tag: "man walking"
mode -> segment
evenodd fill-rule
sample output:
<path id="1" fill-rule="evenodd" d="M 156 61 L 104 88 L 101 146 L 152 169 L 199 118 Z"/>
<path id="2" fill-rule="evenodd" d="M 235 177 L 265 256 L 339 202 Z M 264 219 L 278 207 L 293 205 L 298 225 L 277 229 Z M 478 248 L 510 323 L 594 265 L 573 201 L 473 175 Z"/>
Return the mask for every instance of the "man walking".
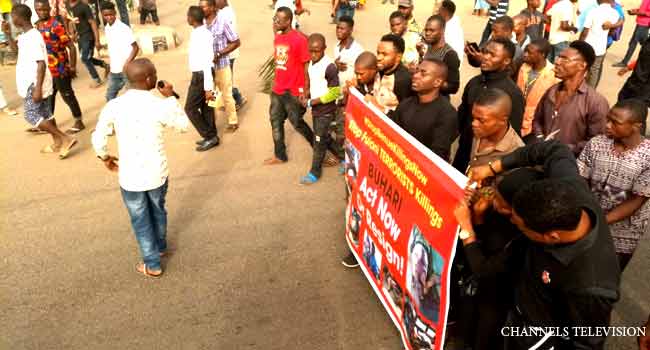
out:
<path id="1" fill-rule="evenodd" d="M 54 115 L 56 96 L 59 90 L 63 99 L 70 109 L 75 120 L 74 125 L 65 133 L 74 134 L 86 128 L 82 120 L 82 112 L 72 86 L 72 80 L 76 75 L 76 49 L 65 28 L 64 24 L 50 14 L 51 9 L 48 0 L 35 0 L 35 8 L 40 20 L 35 24 L 44 39 L 48 57 L 48 67 L 53 80 L 53 91 L 48 100 L 51 112 Z"/>
<path id="2" fill-rule="evenodd" d="M 614 64 L 613 66 L 622 68 L 627 66 L 635 51 L 637 44 L 643 44 L 649 36 L 650 30 L 650 0 L 643 0 L 638 8 L 632 9 L 628 11 L 628 14 L 632 16 L 636 16 L 636 25 L 633 33 L 630 39 L 628 48 L 624 57 L 621 61 Z"/>
<path id="3" fill-rule="evenodd" d="M 152 62 L 145 58 L 141 58 L 127 64 L 125 69 L 130 88 L 125 94 L 110 101 L 102 110 L 95 130 L 92 135 L 92 145 L 98 157 L 110 171 L 118 172 L 121 195 L 130 217 L 133 230 L 141 253 L 142 261 L 136 265 L 136 270 L 146 276 L 159 277 L 163 272 L 160 260 L 167 253 L 167 213 L 165 207 L 169 173 L 163 139 L 163 127 L 168 126 L 183 128 L 187 127 L 187 119 L 175 113 L 173 109 L 150 91 L 155 88 L 157 81 L 156 70 Z M 119 165 L 115 156 L 110 155 L 108 148 L 108 135 L 116 134 L 119 157 Z"/>
<path id="4" fill-rule="evenodd" d="M 605 55 L 607 50 L 607 45 L 609 30 L 623 26 L 623 19 L 619 19 L 619 14 L 612 6 L 613 0 L 598 0 L 598 6 L 588 13 L 583 30 L 579 39 L 588 43 L 594 50 L 596 57 L 588 73 L 587 82 L 590 86 L 596 89 L 599 83 L 601 77 Z"/>
<path id="5" fill-rule="evenodd" d="M 89 5 L 80 0 L 70 0 L 69 4 L 71 12 L 75 19 L 76 33 L 76 40 L 79 46 L 80 56 L 82 62 L 86 67 L 93 81 L 90 88 L 97 88 L 102 85 L 109 74 L 110 68 L 107 63 L 99 59 L 93 57 L 96 46 L 99 52 L 101 48 L 97 23 L 94 17 L 92 11 Z M 104 70 L 104 79 L 101 80 L 94 66 L 101 66 Z"/>

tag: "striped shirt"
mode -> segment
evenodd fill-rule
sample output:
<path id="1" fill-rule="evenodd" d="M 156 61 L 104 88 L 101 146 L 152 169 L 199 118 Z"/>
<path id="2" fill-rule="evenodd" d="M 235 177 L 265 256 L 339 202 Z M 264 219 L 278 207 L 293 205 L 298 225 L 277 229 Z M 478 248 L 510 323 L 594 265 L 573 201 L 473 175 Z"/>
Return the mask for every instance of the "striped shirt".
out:
<path id="1" fill-rule="evenodd" d="M 216 17 L 210 25 L 206 24 L 207 28 L 213 35 L 213 49 L 216 57 L 218 52 L 226 48 L 229 42 L 235 41 L 239 39 L 239 37 L 230 18 L 226 13 L 219 11 Z M 230 67 L 229 55 L 223 55 L 217 60 L 216 69 L 222 69 Z"/>
<path id="2" fill-rule="evenodd" d="M 499 0 L 499 2 L 497 6 L 490 6 L 489 11 L 489 22 L 490 24 L 494 22 L 497 18 L 501 17 L 506 16 L 508 11 L 509 5 L 509 0 Z"/>

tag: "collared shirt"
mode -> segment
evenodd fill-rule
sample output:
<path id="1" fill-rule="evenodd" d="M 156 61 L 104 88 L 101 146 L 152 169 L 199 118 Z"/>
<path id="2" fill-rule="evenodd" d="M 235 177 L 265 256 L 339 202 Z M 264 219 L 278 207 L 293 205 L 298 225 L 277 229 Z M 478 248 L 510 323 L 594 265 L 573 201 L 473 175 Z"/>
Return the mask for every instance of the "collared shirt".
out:
<path id="1" fill-rule="evenodd" d="M 101 112 L 94 132 L 91 138 L 93 147 L 97 155 L 102 157 L 108 154 L 108 136 L 115 132 L 118 147 L 119 161 L 119 183 L 124 190 L 137 192 L 141 192 L 155 189 L 163 185 L 169 175 L 166 154 L 164 148 L 163 127 L 170 126 L 182 129 L 187 128 L 188 120 L 184 115 L 179 115 L 169 104 L 149 91 L 129 89 L 126 93 L 108 102 Z"/>
<path id="2" fill-rule="evenodd" d="M 223 15 L 222 11 L 218 11 L 216 16 L 212 23 L 206 26 L 213 36 L 213 48 L 215 56 L 227 46 L 229 42 L 237 41 L 239 37 L 234 28 L 232 22 L 227 13 Z M 223 55 L 218 58 L 215 68 L 220 69 L 229 68 L 230 63 L 228 55 Z"/>
<path id="3" fill-rule="evenodd" d="M 479 149 L 482 139 L 475 137 L 472 142 L 472 146 L 470 158 L 470 167 L 486 164 L 491 161 L 498 159 L 505 155 L 510 153 L 519 148 L 524 146 L 524 143 L 517 133 L 512 127 L 508 126 L 508 130 L 502 139 L 495 145 L 491 147 L 487 147 L 482 150 Z"/>
<path id="4" fill-rule="evenodd" d="M 136 42 L 132 29 L 117 18 L 113 24 L 114 25 L 105 24 L 105 32 L 108 45 L 108 51 L 110 59 L 110 72 L 115 74 L 122 73 L 127 60 L 131 54 L 133 48 L 132 44 Z"/>
<path id="5" fill-rule="evenodd" d="M 524 63 L 519 70 L 517 81 L 517 85 L 524 94 L 525 102 L 525 107 L 521 131 L 521 135 L 525 136 L 531 133 L 536 110 L 539 103 L 547 90 L 560 81 L 555 76 L 553 69 L 554 65 L 547 61 L 545 66 L 541 71 L 535 72 L 530 65 Z"/>
<path id="6" fill-rule="evenodd" d="M 204 24 L 193 29 L 190 35 L 189 50 L 189 54 L 188 58 L 189 62 L 189 70 L 192 72 L 203 72 L 204 82 L 204 91 L 211 91 L 214 85 L 212 71 L 214 54 L 213 47 L 213 35 L 207 29 Z"/>
<path id="7" fill-rule="evenodd" d="M 26 98 L 29 87 L 36 84 L 37 78 L 38 61 L 43 61 L 47 66 L 48 58 L 45 43 L 40 33 L 36 28 L 33 28 L 17 37 L 18 53 L 16 68 L 16 85 L 18 94 L 24 98 Z M 49 69 L 45 69 L 45 73 L 42 86 L 42 94 L 44 98 L 52 95 L 52 77 Z"/>
<path id="8" fill-rule="evenodd" d="M 455 14 L 450 20 L 446 22 L 445 31 L 445 42 L 449 44 L 454 50 L 458 55 L 459 61 L 461 65 L 465 56 L 463 55 L 465 42 L 463 29 L 459 17 Z"/>
<path id="9" fill-rule="evenodd" d="M 224 16 L 225 20 L 229 22 L 231 25 L 232 30 L 236 33 L 239 33 L 238 30 L 236 14 L 232 5 L 228 5 L 220 10 L 222 16 Z M 228 55 L 230 59 L 234 59 L 239 58 L 240 48 L 238 48 L 229 53 Z"/>
<path id="10" fill-rule="evenodd" d="M 608 22 L 612 24 L 616 23 L 619 19 L 619 14 L 609 3 L 604 3 L 589 12 L 585 22 L 584 27 L 589 29 L 588 33 L 585 39 L 586 42 L 591 45 L 597 57 L 605 55 L 607 48 L 607 42 L 609 30 L 604 30 L 602 27 L 605 22 Z"/>
<path id="11" fill-rule="evenodd" d="M 557 142 L 545 142 L 530 145 L 519 149 L 501 160 L 504 170 L 533 166 L 543 166 L 546 176 L 557 180 L 576 190 L 579 205 L 589 217 L 591 229 L 587 235 L 576 242 L 555 246 L 547 246 L 531 242 L 527 247 L 523 262 L 520 268 L 519 279 L 515 287 L 515 309 L 527 327 L 566 327 L 570 329 L 566 337 L 554 336 L 546 337 L 529 335 L 526 343 L 532 345 L 540 341 L 541 349 L 550 349 L 553 345 L 557 349 L 604 349 L 605 334 L 591 334 L 587 336 L 581 336 L 572 331 L 570 327 L 608 327 L 610 320 L 610 315 L 614 304 L 619 297 L 620 272 L 609 229 L 604 215 L 596 199 L 585 182 L 579 175 L 572 152 L 565 146 Z"/>
<path id="12" fill-rule="evenodd" d="M 355 78 L 354 69 L 355 62 L 359 55 L 364 51 L 362 46 L 355 40 L 353 40 L 349 47 L 342 47 L 340 41 L 334 46 L 333 51 L 333 56 L 335 60 L 338 59 L 347 65 L 347 70 L 339 72 L 339 82 L 341 87 L 345 86 L 346 82 Z"/>
<path id="13" fill-rule="evenodd" d="M 584 82 L 580 85 L 575 93 L 562 106 L 556 106 L 556 95 L 563 83 L 561 82 L 548 89 L 536 110 L 533 125 L 533 133 L 540 139 L 555 139 L 567 145 L 577 155 L 581 152 L 586 142 L 593 137 L 603 133 L 605 129 L 606 118 L 609 108 L 607 100 L 599 93 Z"/>
<path id="14" fill-rule="evenodd" d="M 37 22 L 37 28 L 41 34 L 45 43 L 48 56 L 48 67 L 53 78 L 61 76 L 67 76 L 70 70 L 67 47 L 70 39 L 63 24 L 58 21 L 55 17 L 50 17 L 50 19 L 46 21 L 41 21 Z"/>

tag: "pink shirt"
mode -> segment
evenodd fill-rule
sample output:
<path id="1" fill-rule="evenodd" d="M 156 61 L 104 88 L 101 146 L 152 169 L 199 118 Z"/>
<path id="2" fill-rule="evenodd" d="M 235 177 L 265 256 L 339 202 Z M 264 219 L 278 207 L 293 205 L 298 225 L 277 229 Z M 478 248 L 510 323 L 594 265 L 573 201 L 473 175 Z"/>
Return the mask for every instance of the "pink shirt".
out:
<path id="1" fill-rule="evenodd" d="M 650 26 L 650 0 L 643 0 L 640 6 L 639 11 L 647 15 L 637 15 L 636 23 L 641 26 Z"/>

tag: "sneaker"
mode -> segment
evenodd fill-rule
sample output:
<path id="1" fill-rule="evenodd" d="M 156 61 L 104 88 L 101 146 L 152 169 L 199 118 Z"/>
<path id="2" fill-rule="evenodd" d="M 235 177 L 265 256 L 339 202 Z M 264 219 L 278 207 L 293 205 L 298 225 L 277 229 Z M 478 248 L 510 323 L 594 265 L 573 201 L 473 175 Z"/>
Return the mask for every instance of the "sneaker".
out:
<path id="1" fill-rule="evenodd" d="M 318 180 L 318 178 L 310 172 L 305 176 L 300 179 L 300 184 L 305 185 L 310 185 L 316 183 Z"/>
<path id="2" fill-rule="evenodd" d="M 349 254 L 341 260 L 341 262 L 345 267 L 352 268 L 356 268 L 360 265 L 359 264 L 356 258 L 351 251 Z"/>
<path id="3" fill-rule="evenodd" d="M 618 68 L 622 68 L 627 67 L 627 66 L 628 65 L 623 62 L 617 62 L 612 65 L 612 67 Z"/>

